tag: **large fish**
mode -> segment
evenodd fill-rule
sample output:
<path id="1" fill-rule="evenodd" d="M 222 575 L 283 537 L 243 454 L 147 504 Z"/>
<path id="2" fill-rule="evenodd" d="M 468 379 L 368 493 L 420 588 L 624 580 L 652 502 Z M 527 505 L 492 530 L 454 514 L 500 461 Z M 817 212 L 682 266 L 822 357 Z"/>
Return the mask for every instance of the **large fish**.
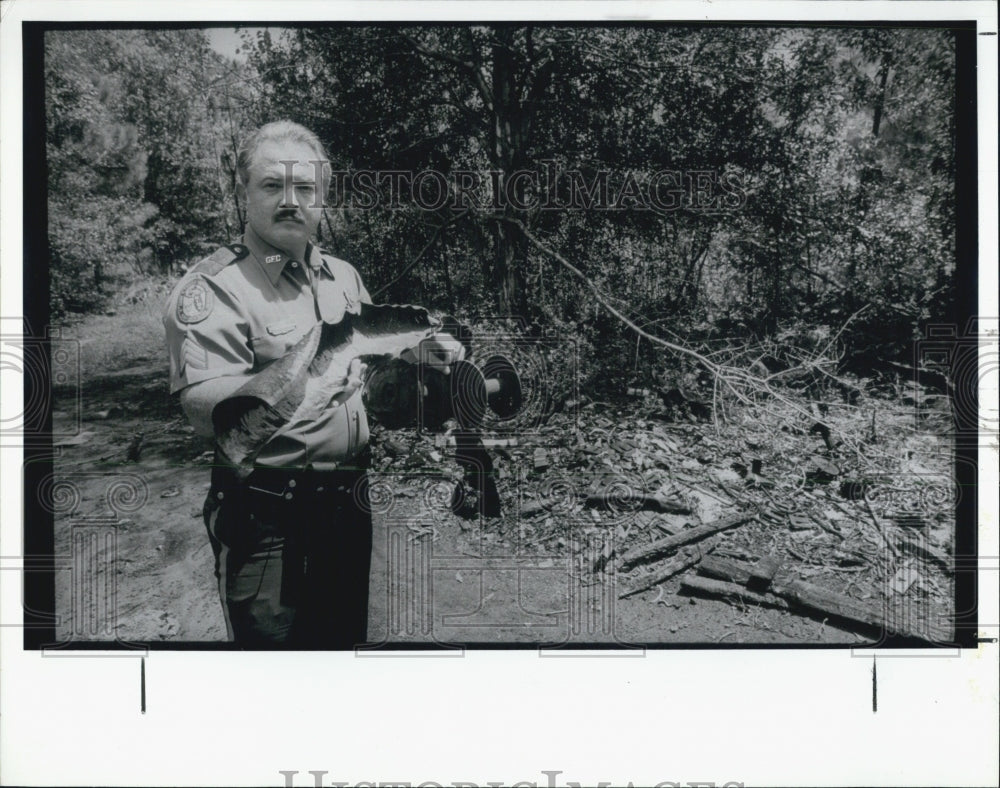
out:
<path id="1" fill-rule="evenodd" d="M 249 475 L 259 451 L 280 429 L 293 422 L 318 418 L 334 396 L 345 390 L 350 366 L 354 359 L 373 361 L 394 358 L 440 330 L 441 324 L 423 308 L 412 306 L 362 304 L 360 314 L 347 314 L 337 324 L 319 323 L 283 356 L 258 373 L 232 395 L 218 403 L 212 412 L 217 447 L 241 477 Z"/>

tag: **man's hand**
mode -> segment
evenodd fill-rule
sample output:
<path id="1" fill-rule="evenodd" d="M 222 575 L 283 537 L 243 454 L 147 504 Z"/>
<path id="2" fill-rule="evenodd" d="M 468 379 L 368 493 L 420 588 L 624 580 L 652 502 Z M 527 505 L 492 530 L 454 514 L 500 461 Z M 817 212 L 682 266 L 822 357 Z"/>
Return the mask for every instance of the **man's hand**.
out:
<path id="1" fill-rule="evenodd" d="M 214 407 L 221 401 L 231 396 L 251 379 L 253 375 L 241 375 L 216 378 L 194 384 L 182 390 L 179 396 L 182 406 L 196 432 L 203 437 L 210 438 L 214 437 L 212 414 Z M 307 380 L 305 400 L 322 410 L 332 405 L 339 405 L 348 400 L 363 384 L 366 365 L 359 359 L 353 359 L 350 364 L 346 378 L 332 386 L 319 377 Z"/>
<path id="2" fill-rule="evenodd" d="M 338 404 L 345 402 L 363 385 L 367 365 L 362 363 L 360 359 L 355 359 L 351 361 L 347 377 L 345 381 L 345 388 L 334 397 L 334 401 Z"/>
<path id="3" fill-rule="evenodd" d="M 444 332 L 434 334 L 421 342 L 417 348 L 405 351 L 401 354 L 401 358 L 410 363 L 422 363 L 445 374 L 449 374 L 451 365 L 464 359 L 466 351 L 464 346 L 449 334 Z"/>
<path id="4" fill-rule="evenodd" d="M 252 378 L 252 374 L 214 378 L 193 384 L 180 391 L 180 403 L 196 433 L 205 438 L 214 438 L 212 415 L 214 407 L 221 401 L 231 396 Z"/>

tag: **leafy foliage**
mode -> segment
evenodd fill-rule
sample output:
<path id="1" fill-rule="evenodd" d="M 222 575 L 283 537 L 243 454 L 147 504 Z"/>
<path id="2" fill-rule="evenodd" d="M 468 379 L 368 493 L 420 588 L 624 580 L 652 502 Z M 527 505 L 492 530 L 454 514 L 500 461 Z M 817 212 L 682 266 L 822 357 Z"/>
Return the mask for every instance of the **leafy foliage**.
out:
<path id="1" fill-rule="evenodd" d="M 577 336 L 589 349 L 589 383 L 615 388 L 662 372 L 662 354 L 611 317 L 518 229 L 524 226 L 576 264 L 622 312 L 651 332 L 697 343 L 707 336 L 774 336 L 794 325 L 837 331 L 854 316 L 841 336 L 846 361 L 860 365 L 904 358 L 926 322 L 944 320 L 951 304 L 955 256 L 954 37 L 948 30 L 625 26 L 453 25 L 436 27 L 326 26 L 245 34 L 246 64 L 227 63 L 210 51 L 200 30 L 54 33 L 48 47 L 48 135 L 54 303 L 61 309 L 92 309 L 107 270 L 130 264 L 164 268 L 240 231 L 231 185 L 235 145 L 240 135 L 262 121 L 286 116 L 318 132 L 337 171 L 439 172 L 453 190 L 445 204 L 428 209 L 376 182 L 377 206 L 362 206 L 348 179 L 321 228 L 326 246 L 359 265 L 378 300 L 415 303 L 470 316 L 514 315 Z M 608 204 L 541 209 L 547 199 L 565 197 L 574 177 L 589 188 L 607 173 Z M 482 205 L 460 204 L 453 189 L 461 171 L 481 173 Z M 539 175 L 521 194 L 526 204 L 496 199 L 518 169 Z M 679 174 L 659 195 L 673 207 L 650 210 L 648 191 L 656 172 Z M 564 176 L 546 182 L 546 168 Z"/>
<path id="2" fill-rule="evenodd" d="M 210 51 L 200 31 L 94 31 L 50 31 L 46 41 L 46 119 L 53 313 L 99 309 L 108 295 L 137 274 L 166 270 L 175 263 L 198 257 L 226 234 L 231 175 L 224 172 L 220 159 L 226 116 L 210 82 L 219 77 L 221 58 Z"/>

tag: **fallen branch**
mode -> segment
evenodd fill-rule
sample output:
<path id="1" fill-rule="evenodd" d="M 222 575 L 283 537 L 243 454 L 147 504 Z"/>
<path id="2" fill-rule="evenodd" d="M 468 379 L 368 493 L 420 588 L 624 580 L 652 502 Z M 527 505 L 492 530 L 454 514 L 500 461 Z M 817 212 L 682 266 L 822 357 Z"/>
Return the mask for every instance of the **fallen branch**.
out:
<path id="1" fill-rule="evenodd" d="M 899 550 L 886 532 L 884 524 L 875 512 L 867 496 L 864 499 L 867 510 L 876 527 L 876 530 L 886 546 L 895 558 L 899 558 Z"/>
<path id="2" fill-rule="evenodd" d="M 733 600 L 753 601 L 793 611 L 795 605 L 808 609 L 813 615 L 837 619 L 875 631 L 882 635 L 897 635 L 924 640 L 933 643 L 948 643 L 951 639 L 950 633 L 928 622 L 908 622 L 905 615 L 912 612 L 905 608 L 894 615 L 890 608 L 882 609 L 801 580 L 783 582 L 773 581 L 769 593 L 757 593 L 744 587 L 752 580 L 755 567 L 718 556 L 705 556 L 699 566 L 699 573 L 711 577 L 692 577 L 683 579 L 681 588 Z"/>
<path id="3" fill-rule="evenodd" d="M 504 220 L 518 227 L 527 239 L 538 248 L 550 256 L 578 278 L 592 291 L 598 302 L 640 336 L 654 343 L 673 351 L 693 358 L 714 374 L 721 375 L 722 367 L 716 364 L 697 352 L 685 347 L 668 341 L 649 333 L 611 304 L 598 288 L 587 276 L 564 257 L 544 244 L 529 231 L 521 222 L 504 216 Z"/>
<path id="4" fill-rule="evenodd" d="M 626 552 L 620 559 L 620 569 L 625 570 L 639 563 L 657 558 L 666 555 L 683 546 L 699 541 L 722 531 L 745 523 L 754 519 L 758 514 L 752 512 L 717 520 L 710 523 L 686 530 L 674 535 L 657 540 L 647 545 L 640 546 Z"/>
<path id="5" fill-rule="evenodd" d="M 954 571 L 955 561 L 946 553 L 936 548 L 924 541 L 913 541 L 905 537 L 900 540 L 899 545 L 902 550 L 910 555 L 925 559 L 934 561 L 946 570 Z"/>
<path id="6" fill-rule="evenodd" d="M 913 380 L 919 384 L 932 388 L 944 393 L 948 394 L 952 393 L 954 387 L 948 376 L 939 372 L 928 369 L 918 368 L 892 361 L 886 361 L 885 364 L 900 372 L 906 373 Z"/>

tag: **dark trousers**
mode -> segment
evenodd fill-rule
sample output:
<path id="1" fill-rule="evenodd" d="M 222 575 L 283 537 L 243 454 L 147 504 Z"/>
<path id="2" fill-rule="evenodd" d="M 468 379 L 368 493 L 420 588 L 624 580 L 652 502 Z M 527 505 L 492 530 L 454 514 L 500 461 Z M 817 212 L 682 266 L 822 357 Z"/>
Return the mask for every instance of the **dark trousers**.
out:
<path id="1" fill-rule="evenodd" d="M 227 470 L 217 467 L 205 506 L 205 521 L 216 559 L 216 572 L 230 639 L 246 648 L 352 649 L 366 641 L 372 526 L 365 470 L 349 470 L 329 472 L 258 470 L 240 484 Z"/>

